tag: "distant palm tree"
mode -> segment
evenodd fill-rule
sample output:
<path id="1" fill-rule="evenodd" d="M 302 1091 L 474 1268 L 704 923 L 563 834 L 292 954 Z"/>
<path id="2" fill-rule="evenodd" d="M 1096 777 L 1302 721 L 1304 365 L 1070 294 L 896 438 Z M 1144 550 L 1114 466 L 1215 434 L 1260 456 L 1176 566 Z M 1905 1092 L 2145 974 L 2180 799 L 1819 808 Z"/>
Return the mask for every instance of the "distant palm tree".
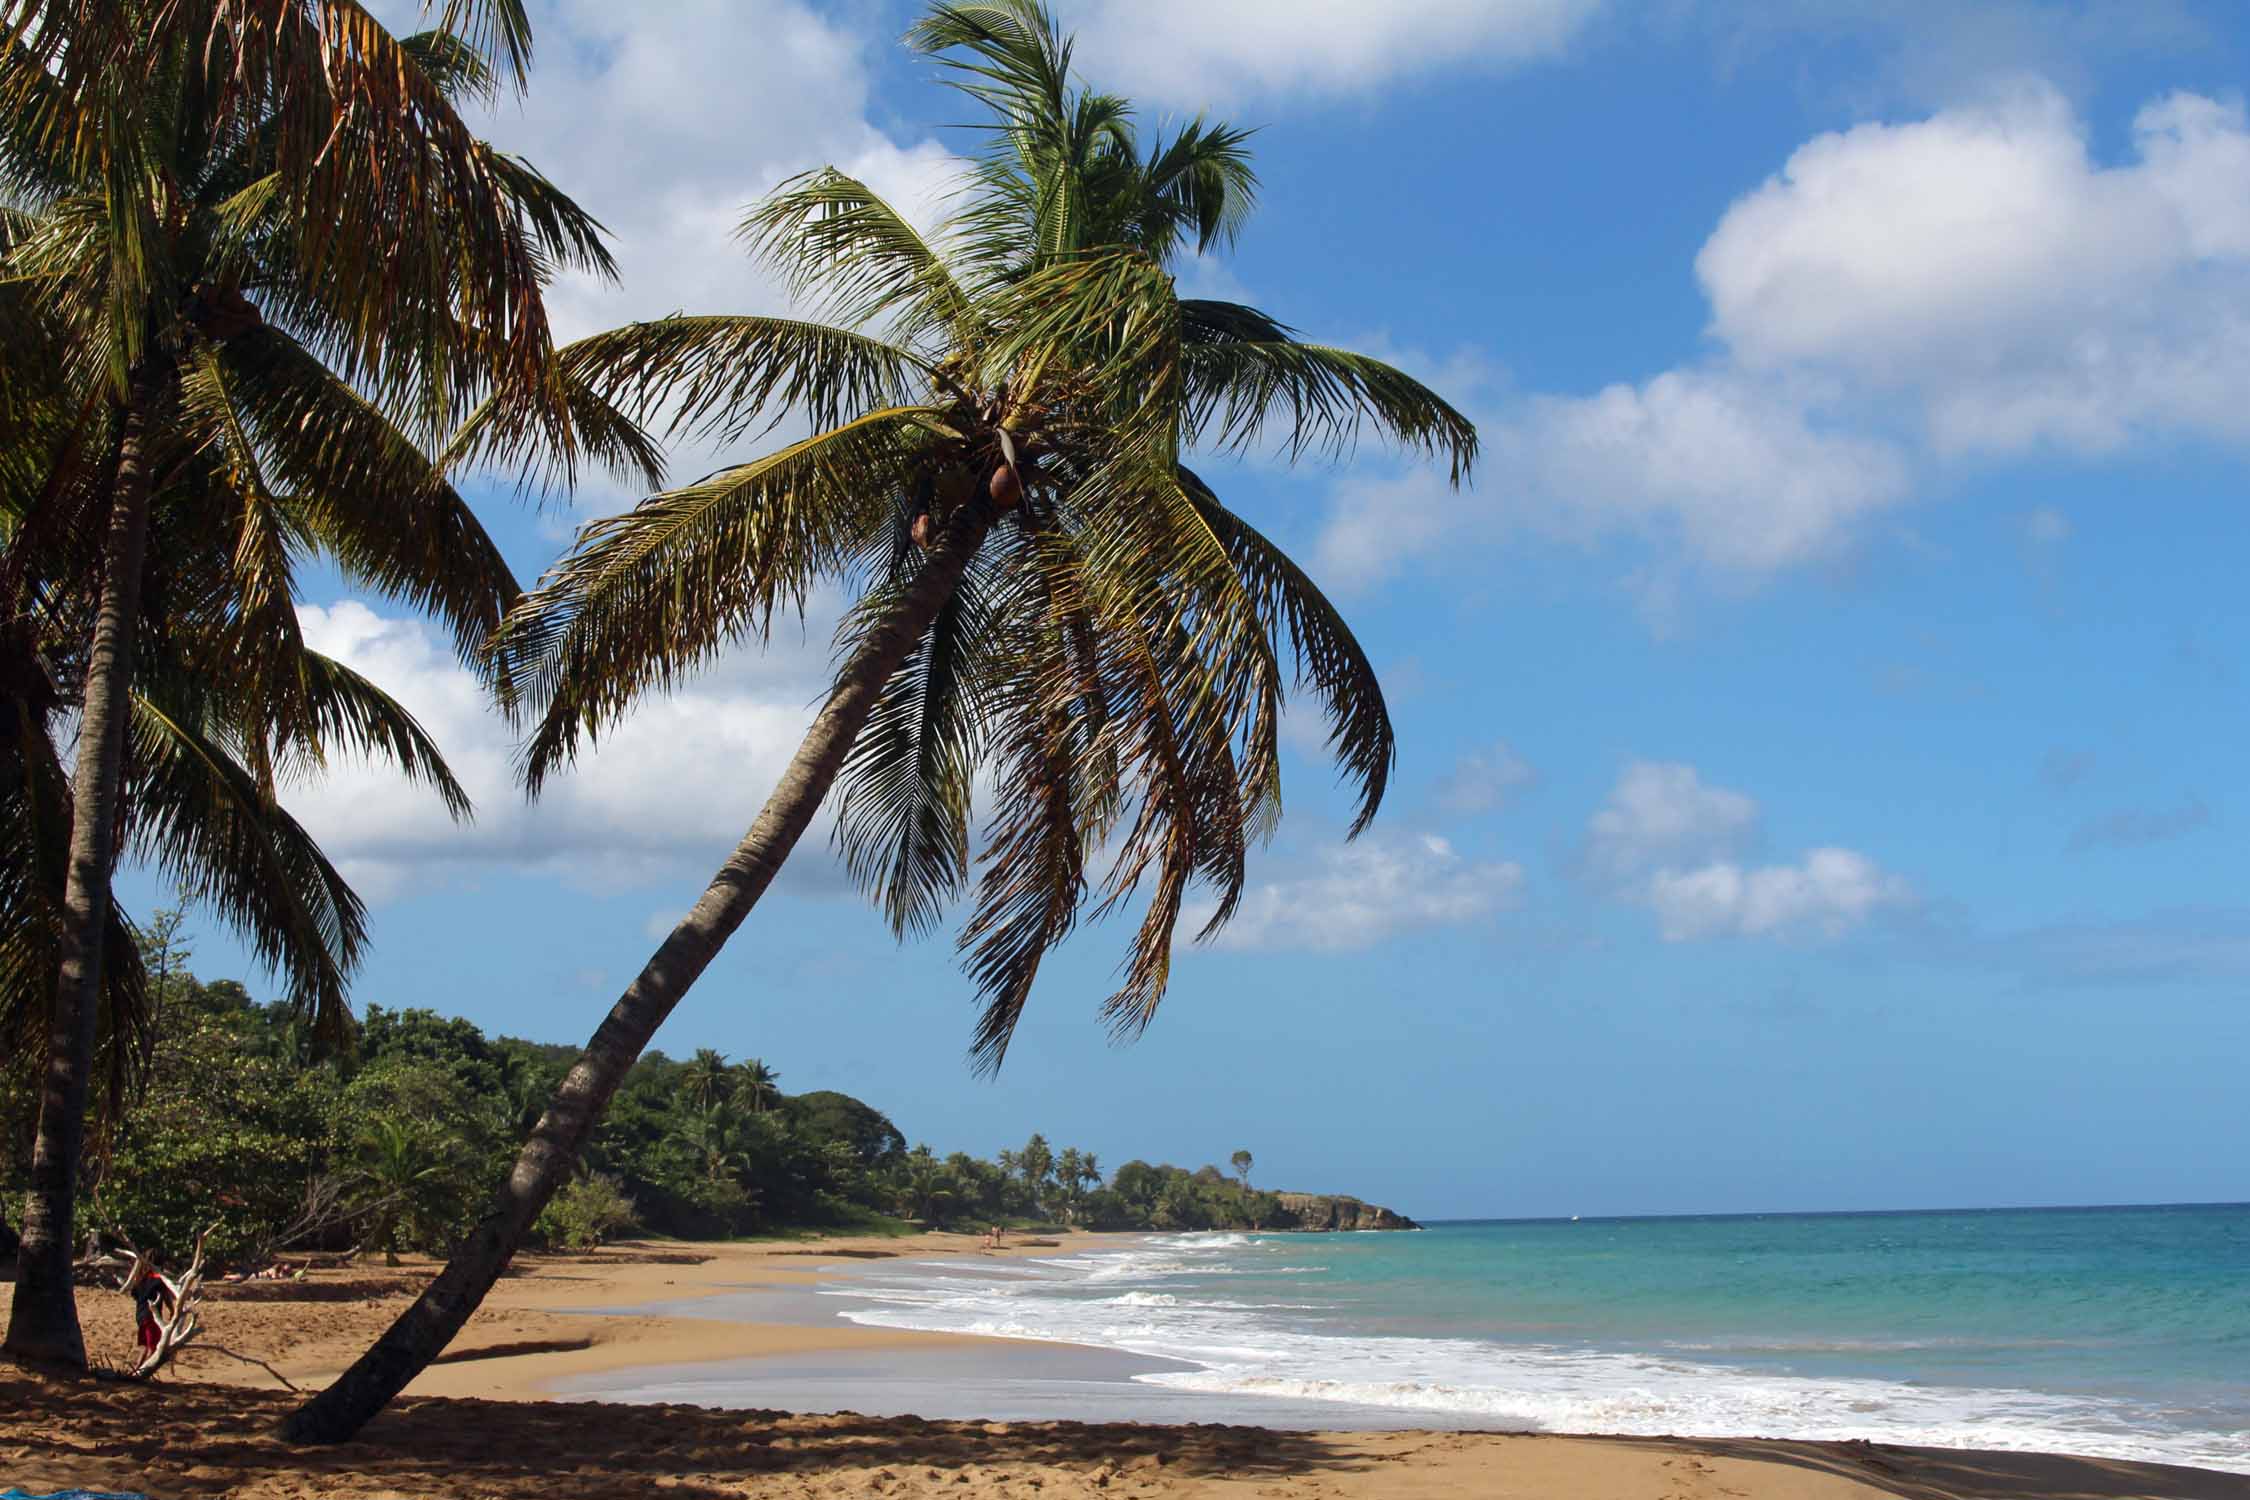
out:
<path id="1" fill-rule="evenodd" d="M 751 1113 L 762 1113 L 777 1108 L 783 1096 L 778 1086 L 779 1074 L 761 1059 L 751 1058 L 736 1067 L 735 1074 L 736 1096 Z"/>
<path id="2" fill-rule="evenodd" d="M 696 1123 L 696 1140 L 706 1179 L 714 1183 L 737 1180 L 748 1168 L 743 1117 L 733 1104 L 722 1098 L 701 1106 Z"/>
<path id="3" fill-rule="evenodd" d="M 279 884 L 212 868 L 213 843 L 182 857 L 199 891 L 249 928 L 268 959 L 305 960 L 304 928 L 325 924 L 323 949 L 348 957 L 351 924 L 314 852 L 268 807 L 273 766 L 251 746 L 319 757 L 322 735 L 398 738 L 361 717 L 375 700 L 298 649 L 286 563 L 303 548 L 325 549 L 350 577 L 431 607 L 473 646 L 516 590 L 502 562 L 416 441 L 460 440 L 457 455 L 571 450 L 574 430 L 601 426 L 554 369 L 539 286 L 557 266 L 608 270 L 593 222 L 534 172 L 475 139 L 452 101 L 522 67 L 528 41 L 518 0 L 446 0 L 438 30 L 396 40 L 347 0 L 0 0 L 0 219 L 13 298 L 0 348 L 12 409 L 0 479 L 13 487 L 7 558 L 0 565 L 0 691 L 19 743 L 0 770 L 19 797 L 46 796 L 54 782 L 24 727 L 68 698 L 79 714 L 67 841 L 54 895 L 43 877 L 15 894 L 52 905 L 52 917 L 16 926 L 11 980 L 51 950 L 47 1064 L 7 1349 L 20 1357 L 77 1367 L 84 1359 L 69 1280 L 77 1179 L 101 1018 L 131 1005 L 104 977 L 121 952 L 110 875 L 143 792 L 172 775 L 195 834 L 263 840 L 298 866 Z M 224 538 L 233 592 L 216 601 L 159 587 L 183 554 Z M 148 602 L 213 606 L 229 623 L 218 635 L 172 638 L 149 619 Z M 319 893 L 291 934 L 264 925 L 292 891 Z M 315 983 L 302 996 L 336 1024 L 342 991 Z M 198 530 L 189 513 L 220 500 L 217 529 Z"/>
<path id="4" fill-rule="evenodd" d="M 728 1096 L 730 1074 L 725 1056 L 711 1048 L 701 1048 L 684 1067 L 681 1077 L 681 1086 L 697 1111 L 706 1111 Z"/>
<path id="5" fill-rule="evenodd" d="M 1246 1191 L 1249 1184 L 1249 1175 L 1255 1162 L 1252 1153 L 1246 1149 L 1238 1149 L 1231 1156 L 1230 1163 Z"/>
<path id="6" fill-rule="evenodd" d="M 814 433 L 597 523 L 499 629 L 493 652 L 529 719 L 525 775 L 533 791 L 633 707 L 831 583 L 859 594 L 841 630 L 837 683 L 747 836 L 612 1009 L 534 1132 L 492 1211 L 407 1315 L 287 1426 L 297 1439 L 347 1438 L 436 1355 L 486 1293 L 577 1156 L 627 1069 L 760 897 L 838 779 L 844 860 L 902 933 L 927 929 L 968 884 L 972 787 L 982 766 L 996 787 L 983 873 L 960 944 L 983 1003 L 973 1056 L 999 1065 L 1046 952 L 1073 927 L 1089 894 L 1089 861 L 1117 853 L 1096 887 L 1097 912 L 1147 898 L 1122 985 L 1106 1009 L 1119 1032 L 1145 1027 L 1167 988 L 1174 927 L 1197 880 L 1217 893 L 1209 933 L 1234 913 L 1250 848 L 1279 816 L 1279 736 L 1290 654 L 1330 717 L 1332 750 L 1362 791 L 1355 833 L 1376 811 L 1393 759 L 1392 731 L 1374 673 L 1342 618 L 1296 565 L 1185 465 L 1189 448 L 1246 449 L 1274 428 L 1283 453 L 1347 452 L 1365 424 L 1463 471 L 1476 447 L 1472 424 L 1419 382 L 1367 356 L 1307 342 L 1255 308 L 1178 296 L 1168 266 L 1232 237 L 1255 190 L 1241 131 L 1197 121 L 1143 150 L 1125 100 L 1080 88 L 1051 15 L 1028 0 L 934 7 L 911 34 L 995 120 L 951 221 L 927 237 L 860 181 L 829 168 L 787 183 L 745 219 L 746 238 L 832 321 L 686 315 L 616 330 L 563 350 L 562 367 L 607 399 L 674 410 L 677 427 L 740 438 L 794 408 Z"/>
<path id="7" fill-rule="evenodd" d="M 414 1216 L 414 1199 L 423 1184 L 444 1174 L 447 1163 L 426 1132 L 404 1121 L 386 1119 L 373 1122 L 356 1142 L 357 1156 L 350 1178 L 363 1191 L 371 1219 L 366 1243 L 385 1252 L 387 1264 L 398 1265 L 396 1241 L 398 1228 Z"/>

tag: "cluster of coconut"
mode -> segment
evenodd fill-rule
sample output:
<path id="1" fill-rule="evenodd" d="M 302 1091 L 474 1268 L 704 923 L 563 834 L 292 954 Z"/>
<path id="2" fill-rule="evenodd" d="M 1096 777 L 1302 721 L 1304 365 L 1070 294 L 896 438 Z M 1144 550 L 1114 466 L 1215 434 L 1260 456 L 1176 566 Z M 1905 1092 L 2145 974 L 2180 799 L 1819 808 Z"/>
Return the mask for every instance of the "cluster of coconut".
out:
<path id="1" fill-rule="evenodd" d="M 1003 513 L 1016 509 L 1023 501 L 1026 473 L 1036 474 L 1029 456 L 1019 458 L 1012 436 L 1003 429 L 999 434 L 1001 453 L 999 461 L 987 475 L 984 488 L 995 510 Z M 936 545 L 939 533 L 938 522 L 926 506 L 913 517 L 910 529 L 911 538 L 917 547 L 926 552 Z"/>
<path id="2" fill-rule="evenodd" d="M 199 281 L 191 289 L 182 310 L 185 319 L 214 341 L 224 342 L 263 326 L 262 313 L 235 287 Z"/>

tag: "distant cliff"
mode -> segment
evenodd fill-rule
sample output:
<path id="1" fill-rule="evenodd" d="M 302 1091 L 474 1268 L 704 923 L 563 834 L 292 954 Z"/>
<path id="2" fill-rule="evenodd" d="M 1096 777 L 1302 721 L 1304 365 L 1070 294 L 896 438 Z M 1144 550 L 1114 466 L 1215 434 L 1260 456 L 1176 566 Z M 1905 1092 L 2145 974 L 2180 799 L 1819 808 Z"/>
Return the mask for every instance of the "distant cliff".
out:
<path id="1" fill-rule="evenodd" d="M 1411 1230 L 1420 1228 L 1415 1222 L 1386 1208 L 1349 1196 L 1281 1192 L 1275 1194 L 1285 1218 L 1266 1227 L 1310 1231 L 1348 1231 Z"/>

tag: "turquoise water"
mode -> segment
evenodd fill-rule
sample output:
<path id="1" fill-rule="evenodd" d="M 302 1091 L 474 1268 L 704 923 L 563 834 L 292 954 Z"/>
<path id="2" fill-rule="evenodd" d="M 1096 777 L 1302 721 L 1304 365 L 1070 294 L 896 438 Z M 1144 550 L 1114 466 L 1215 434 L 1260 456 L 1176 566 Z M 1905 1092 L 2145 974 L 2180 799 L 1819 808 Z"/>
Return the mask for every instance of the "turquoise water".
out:
<path id="1" fill-rule="evenodd" d="M 1447 1223 L 1418 1234 L 1160 1237 L 1117 1250 L 1026 1264 L 1006 1274 L 929 1264 L 853 1283 L 850 1317 L 863 1322 L 1062 1339 L 1185 1361 L 1192 1369 L 1141 1378 L 1226 1399 L 1231 1415 L 1259 1396 L 1398 1412 L 1400 1426 L 1430 1417 L 1491 1426 L 1576 1431 L 1835 1437 L 2094 1453 L 2250 1470 L 2250 1205 L 2184 1207 Z"/>

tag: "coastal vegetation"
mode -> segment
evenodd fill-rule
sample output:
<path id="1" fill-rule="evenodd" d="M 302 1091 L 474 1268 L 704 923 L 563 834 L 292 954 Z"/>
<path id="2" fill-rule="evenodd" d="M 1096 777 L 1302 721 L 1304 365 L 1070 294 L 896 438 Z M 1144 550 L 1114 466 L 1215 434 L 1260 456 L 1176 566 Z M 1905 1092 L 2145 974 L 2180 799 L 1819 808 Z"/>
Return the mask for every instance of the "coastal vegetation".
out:
<path id="1" fill-rule="evenodd" d="M 196 979 L 178 958 L 147 942 L 156 1030 L 153 1064 L 133 1090 L 95 1111 L 87 1221 L 145 1246 L 184 1248 L 208 1225 L 213 1262 L 251 1269 L 340 1252 L 445 1254 L 479 1218 L 539 1104 L 576 1058 L 572 1048 L 485 1034 L 467 1020 L 370 1004 L 342 1045 L 330 1045 L 286 1000 L 258 1003 L 238 981 Z M 1041 1134 L 989 1158 L 913 1144 L 880 1108 L 837 1091 L 784 1092 L 778 1073 L 759 1058 L 732 1061 L 707 1048 L 682 1061 L 653 1051 L 638 1060 L 589 1143 L 579 1171 L 535 1221 L 533 1241 L 554 1249 L 583 1249 L 624 1233 L 708 1239 L 832 1230 L 908 1233 L 927 1228 L 1251 1229 L 1295 1226 L 1279 1194 L 1254 1192 L 1213 1165 L 1190 1170 L 1131 1159 L 1106 1172 L 1094 1152 L 1050 1145 Z M 0 1186 L 15 1194 L 37 1107 L 35 1076 L 17 1057 L 0 1078 L 0 1126 L 10 1147 Z M 151 929 L 176 935 L 175 912 L 157 912 Z"/>

